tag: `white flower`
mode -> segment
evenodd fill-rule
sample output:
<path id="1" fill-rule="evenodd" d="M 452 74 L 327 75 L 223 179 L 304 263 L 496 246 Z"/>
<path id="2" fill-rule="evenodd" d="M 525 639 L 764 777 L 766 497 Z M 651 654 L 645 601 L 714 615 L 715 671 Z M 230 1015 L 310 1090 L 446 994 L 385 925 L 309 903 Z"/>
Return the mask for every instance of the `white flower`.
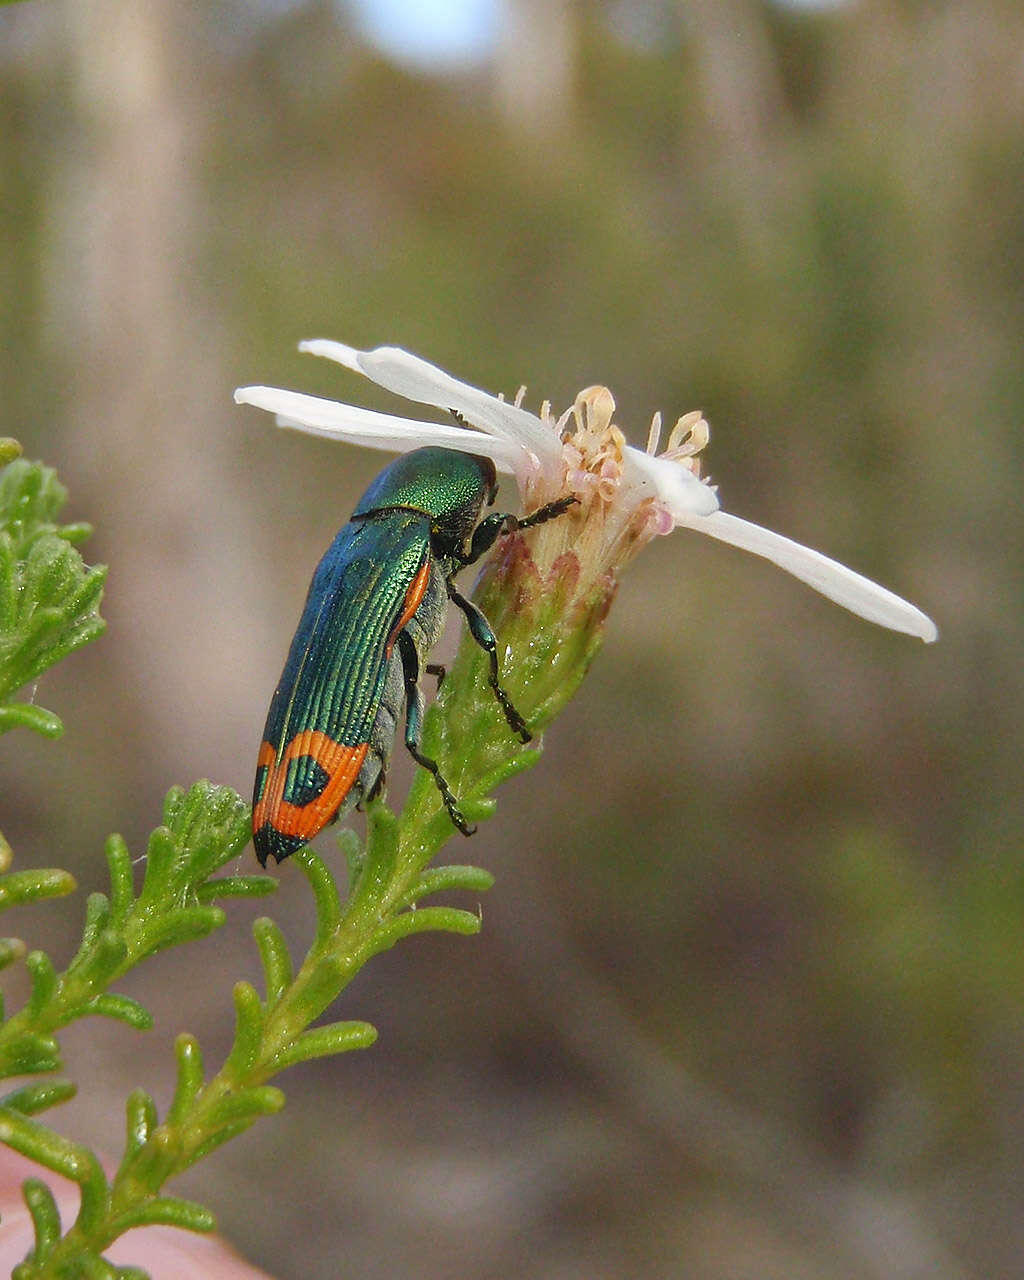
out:
<path id="1" fill-rule="evenodd" d="M 935 624 L 915 606 L 846 567 L 787 538 L 720 510 L 716 491 L 700 478 L 698 454 L 708 440 L 708 425 L 698 412 L 681 417 L 669 437 L 667 450 L 659 456 L 660 415 L 654 417 L 646 451 L 630 446 L 612 419 L 615 403 L 608 389 L 596 386 L 581 392 L 572 408 L 556 421 L 546 401 L 538 417 L 521 407 L 522 390 L 513 404 L 457 380 L 440 369 L 399 348 L 381 347 L 366 353 L 329 340 L 302 343 L 299 349 L 335 360 L 398 395 L 451 413 L 461 425 L 446 425 L 402 418 L 285 390 L 256 386 L 237 389 L 234 400 L 274 412 L 280 425 L 397 452 L 432 444 L 490 457 L 499 469 L 515 475 L 526 510 L 571 491 L 581 500 L 565 517 L 541 527 L 548 544 L 548 561 L 570 548 L 597 570 L 615 570 L 651 538 L 680 526 L 694 529 L 768 559 L 840 605 L 873 622 L 932 642 L 938 637 Z"/>

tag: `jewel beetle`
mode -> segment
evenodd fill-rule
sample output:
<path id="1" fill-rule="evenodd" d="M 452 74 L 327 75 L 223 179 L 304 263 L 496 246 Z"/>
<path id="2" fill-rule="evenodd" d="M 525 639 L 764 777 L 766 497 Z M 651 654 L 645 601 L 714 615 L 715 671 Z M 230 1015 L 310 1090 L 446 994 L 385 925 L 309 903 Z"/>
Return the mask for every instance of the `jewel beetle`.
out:
<path id="1" fill-rule="evenodd" d="M 401 455 L 377 476 L 315 569 L 302 615 L 271 703 L 257 762 L 252 818 L 254 847 L 263 866 L 271 855 L 279 862 L 309 842 L 345 809 L 380 792 L 403 705 L 405 745 L 417 763 L 431 772 L 454 825 L 467 836 L 472 832 L 436 762 L 420 750 L 424 701 L 419 681 L 422 668 L 443 677 L 443 669 L 425 664 L 426 655 L 441 635 L 448 599 L 464 613 L 472 637 L 490 656 L 489 683 L 511 729 L 526 743 L 531 733 L 499 683 L 496 637 L 484 614 L 455 588 L 454 575 L 486 553 L 502 533 L 534 526 L 558 516 L 577 500 L 572 495 L 548 504 L 523 519 L 500 512 L 481 517 L 482 506 L 494 504 L 498 481 L 491 459 L 435 446 Z"/>

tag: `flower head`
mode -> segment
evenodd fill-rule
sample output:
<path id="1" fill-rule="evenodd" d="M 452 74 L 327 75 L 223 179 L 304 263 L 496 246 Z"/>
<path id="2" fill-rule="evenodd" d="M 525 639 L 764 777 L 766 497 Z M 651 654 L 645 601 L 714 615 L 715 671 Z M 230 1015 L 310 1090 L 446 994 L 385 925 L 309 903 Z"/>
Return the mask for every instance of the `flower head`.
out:
<path id="1" fill-rule="evenodd" d="M 607 388 L 596 386 L 580 392 L 571 408 L 556 419 L 546 401 L 537 416 L 523 408 L 523 390 L 512 403 L 459 381 L 444 371 L 399 348 L 383 347 L 364 352 L 330 340 L 303 342 L 299 349 L 335 360 L 398 395 L 451 413 L 456 426 L 411 420 L 285 390 L 255 386 L 239 388 L 234 399 L 274 412 L 280 425 L 398 452 L 431 444 L 491 457 L 499 469 L 515 475 L 525 509 L 531 510 L 570 491 L 580 500 L 566 515 L 537 529 L 530 551 L 542 574 L 568 552 L 575 553 L 581 576 L 590 583 L 603 576 L 613 585 L 619 569 L 647 542 L 678 527 L 694 529 L 768 559 L 839 604 L 869 620 L 929 642 L 938 638 L 935 624 L 915 606 L 846 567 L 787 538 L 720 510 L 716 490 L 700 477 L 699 455 L 709 439 L 709 427 L 699 412 L 680 417 L 660 454 L 661 419 L 655 414 L 645 451 L 630 445 L 613 419 L 616 403 Z"/>

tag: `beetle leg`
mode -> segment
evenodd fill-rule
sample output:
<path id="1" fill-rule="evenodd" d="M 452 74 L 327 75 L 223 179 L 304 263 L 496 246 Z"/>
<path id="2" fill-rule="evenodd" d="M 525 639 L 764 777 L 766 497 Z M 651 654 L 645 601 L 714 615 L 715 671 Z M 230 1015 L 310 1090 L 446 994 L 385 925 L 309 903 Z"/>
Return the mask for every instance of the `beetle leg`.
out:
<path id="1" fill-rule="evenodd" d="M 575 496 L 569 495 L 546 504 L 539 508 L 530 515 L 521 519 L 512 516 L 514 522 L 513 529 L 526 529 L 558 517 L 570 507 L 579 501 Z"/>
<path id="2" fill-rule="evenodd" d="M 432 774 L 446 809 L 454 825 L 466 836 L 472 835 L 477 829 L 469 825 L 460 810 L 455 797 L 443 776 L 436 761 L 425 755 L 420 749 L 424 706 L 423 695 L 419 685 L 419 657 L 414 642 L 406 630 L 398 633 L 397 646 L 401 655 L 406 695 L 406 714 L 405 745 L 416 762 Z"/>
<path id="3" fill-rule="evenodd" d="M 481 521 L 474 530 L 468 551 L 456 557 L 462 566 L 470 565 L 483 556 L 490 549 L 501 534 L 528 529 L 558 517 L 579 500 L 575 496 L 569 495 L 544 505 L 528 516 L 519 518 L 511 514 L 493 513 Z"/>
<path id="4" fill-rule="evenodd" d="M 427 673 L 436 677 L 437 686 L 439 690 L 446 676 L 446 669 L 444 665 L 440 664 L 428 663 L 424 668 Z"/>
<path id="5" fill-rule="evenodd" d="M 488 655 L 490 668 L 489 683 L 510 727 L 524 743 L 531 741 L 532 735 L 523 718 L 499 683 L 499 675 L 496 637 L 487 619 L 477 606 L 459 593 L 452 582 L 447 581 L 448 596 L 466 617 L 472 637 Z"/>

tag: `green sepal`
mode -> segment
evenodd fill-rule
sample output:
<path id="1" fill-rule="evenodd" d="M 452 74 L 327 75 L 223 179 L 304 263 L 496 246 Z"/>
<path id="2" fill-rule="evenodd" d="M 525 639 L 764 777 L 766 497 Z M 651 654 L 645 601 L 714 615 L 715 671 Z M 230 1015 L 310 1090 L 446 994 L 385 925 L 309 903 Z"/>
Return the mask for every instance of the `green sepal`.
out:
<path id="1" fill-rule="evenodd" d="M 293 978 L 293 966 L 285 937 L 274 921 L 267 917 L 261 917 L 255 921 L 252 927 L 263 968 L 267 1007 L 275 1005 Z"/>
<path id="2" fill-rule="evenodd" d="M 125 1155 L 122 1165 L 122 1170 L 133 1155 L 141 1149 L 149 1139 L 158 1122 L 157 1108 L 154 1099 L 140 1087 L 131 1092 L 126 1102 L 126 1138 Z"/>
<path id="3" fill-rule="evenodd" d="M 302 1062 L 372 1046 L 378 1038 L 378 1032 L 374 1026 L 366 1022 L 348 1021 L 317 1027 L 305 1032 L 273 1059 L 273 1070 L 279 1071 Z"/>
<path id="4" fill-rule="evenodd" d="M 11 703 L 0 707 L 0 734 L 21 727 L 27 728 L 52 740 L 60 738 L 64 732 L 63 722 L 57 714 L 36 704 L 26 703 Z"/>
<path id="5" fill-rule="evenodd" d="M 470 865 L 451 864 L 427 869 L 398 901 L 398 907 L 410 906 L 425 897 L 441 892 L 456 891 L 485 892 L 494 886 L 494 877 L 489 871 Z"/>
<path id="6" fill-rule="evenodd" d="M 44 899 L 65 896 L 75 891 L 77 887 L 75 879 L 68 872 L 58 869 L 32 869 L 7 873 L 0 881 L 0 910 Z"/>
<path id="7" fill-rule="evenodd" d="M 122 994 L 105 992 L 94 997 L 74 1013 L 75 1018 L 92 1014 L 110 1017 L 124 1022 L 138 1030 L 150 1030 L 154 1024 L 152 1014 L 138 1001 Z"/>
<path id="8" fill-rule="evenodd" d="M 234 1043 L 225 1064 L 225 1070 L 239 1076 L 244 1075 L 256 1062 L 262 1042 L 264 1019 L 263 1007 L 258 994 L 253 986 L 247 982 L 241 981 L 234 985 L 233 993 L 236 1015 Z"/>
<path id="9" fill-rule="evenodd" d="M 38 1264 L 46 1261 L 62 1234 L 62 1227 L 59 1209 L 51 1189 L 39 1179 L 31 1178 L 22 1182 L 22 1193 L 33 1224 L 35 1240 L 31 1261 Z"/>
<path id="10" fill-rule="evenodd" d="M 116 1268 L 114 1275 L 114 1280 L 152 1280 L 151 1274 L 142 1268 L 130 1265 Z"/>
<path id="11" fill-rule="evenodd" d="M 187 1110 L 204 1083 L 204 1071 L 202 1054 L 197 1039 L 185 1032 L 175 1039 L 175 1053 L 177 1061 L 177 1079 L 175 1091 L 166 1119 L 166 1126 L 171 1127 L 180 1124 Z"/>
<path id="12" fill-rule="evenodd" d="M 216 1229 L 216 1219 L 210 1211 L 198 1203 L 174 1197 L 154 1197 L 119 1215 L 111 1223 L 111 1229 L 119 1235 L 129 1230 L 140 1227 L 157 1225 L 174 1227 L 199 1233 L 208 1233 Z"/>
<path id="13" fill-rule="evenodd" d="M 0 1106 L 6 1107 L 23 1115 L 34 1115 L 70 1100 L 76 1095 L 77 1087 L 71 1080 L 55 1079 L 26 1085 L 6 1095 L 0 1102 Z"/>
<path id="14" fill-rule="evenodd" d="M 325 946 L 337 928 L 341 917 L 341 900 L 335 880 L 325 862 L 308 845 L 296 852 L 295 859 L 308 880 L 313 894 L 317 918 L 317 924 L 313 949 L 319 949 Z"/>

